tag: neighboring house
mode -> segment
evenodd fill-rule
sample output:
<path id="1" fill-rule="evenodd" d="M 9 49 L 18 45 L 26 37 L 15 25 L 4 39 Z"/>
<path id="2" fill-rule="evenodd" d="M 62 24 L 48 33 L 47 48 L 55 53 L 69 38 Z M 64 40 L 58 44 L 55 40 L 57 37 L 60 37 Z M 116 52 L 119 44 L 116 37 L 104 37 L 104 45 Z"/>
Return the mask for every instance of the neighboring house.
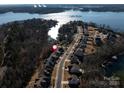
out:
<path id="1" fill-rule="evenodd" d="M 114 44 L 115 41 L 117 37 L 114 33 L 109 33 L 107 37 L 109 43 Z"/>
<path id="2" fill-rule="evenodd" d="M 53 61 L 48 61 L 47 60 L 46 65 L 53 66 L 55 65 L 55 62 Z"/>
<path id="3" fill-rule="evenodd" d="M 62 54 L 64 51 L 64 49 L 63 48 L 59 48 L 58 51 L 60 51 Z"/>
<path id="4" fill-rule="evenodd" d="M 40 84 L 43 88 L 47 88 L 51 85 L 50 84 L 48 81 L 44 80 L 42 80 Z"/>
<path id="5" fill-rule="evenodd" d="M 71 64 L 79 64 L 80 62 L 77 56 L 73 56 L 71 59 Z"/>
<path id="6" fill-rule="evenodd" d="M 73 65 L 69 67 L 69 73 L 72 74 L 73 74 L 79 77 L 81 74 L 82 76 L 82 72 L 80 71 L 82 71 L 78 65 Z"/>
<path id="7" fill-rule="evenodd" d="M 78 47 L 83 49 L 86 48 L 87 44 L 80 43 L 79 45 L 81 45 Z"/>
<path id="8" fill-rule="evenodd" d="M 45 76 L 45 74 L 42 78 L 41 82 L 41 86 L 44 88 L 48 88 L 50 86 L 51 78 L 50 76 Z"/>
<path id="9" fill-rule="evenodd" d="M 50 71 L 46 69 L 44 71 L 44 75 L 49 76 L 51 76 L 51 71 Z"/>
<path id="10" fill-rule="evenodd" d="M 81 42 L 83 44 L 87 44 L 87 40 L 85 39 L 86 40 L 82 39 Z"/>
<path id="11" fill-rule="evenodd" d="M 82 49 L 78 48 L 74 54 L 74 56 L 77 56 L 79 60 L 79 61 L 83 62 L 83 60 L 84 54 Z"/>
<path id="12" fill-rule="evenodd" d="M 45 70 L 46 70 L 51 73 L 52 73 L 52 69 L 54 68 L 50 69 L 52 68 L 45 68 Z"/>
<path id="13" fill-rule="evenodd" d="M 60 57 L 62 53 L 59 51 L 58 51 L 55 53 L 58 59 L 59 55 Z"/>
<path id="14" fill-rule="evenodd" d="M 102 44 L 102 41 L 100 37 L 95 37 L 95 43 L 98 47 L 99 46 Z"/>
<path id="15" fill-rule="evenodd" d="M 55 54 L 53 54 L 50 59 L 51 61 L 55 61 L 60 57 Z"/>
<path id="16" fill-rule="evenodd" d="M 72 88 L 78 88 L 80 84 L 80 80 L 75 76 L 71 76 L 73 77 L 69 78 L 69 87 Z"/>

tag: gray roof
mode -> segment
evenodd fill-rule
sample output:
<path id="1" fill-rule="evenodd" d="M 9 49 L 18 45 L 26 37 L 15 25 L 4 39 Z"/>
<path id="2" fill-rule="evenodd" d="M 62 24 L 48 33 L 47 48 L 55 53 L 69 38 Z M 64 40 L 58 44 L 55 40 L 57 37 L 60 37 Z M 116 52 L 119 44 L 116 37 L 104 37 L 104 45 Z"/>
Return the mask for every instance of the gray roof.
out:
<path id="1" fill-rule="evenodd" d="M 69 84 L 73 84 L 71 85 L 75 84 L 73 85 L 79 85 L 80 84 L 80 80 L 75 76 L 71 77 L 71 79 L 69 80 Z"/>
<path id="2" fill-rule="evenodd" d="M 79 45 L 81 46 L 78 47 L 82 48 L 84 48 L 88 45 L 86 44 L 84 44 L 80 43 Z"/>
<path id="3" fill-rule="evenodd" d="M 44 69 L 44 74 L 48 76 L 48 75 L 52 75 L 51 74 L 49 71 L 45 70 Z"/>
<path id="4" fill-rule="evenodd" d="M 83 56 L 83 51 L 81 49 L 77 49 L 77 50 L 74 54 L 77 56 Z"/>
<path id="5" fill-rule="evenodd" d="M 42 80 L 51 80 L 51 77 L 44 75 L 42 76 Z"/>
<path id="6" fill-rule="evenodd" d="M 55 64 L 55 62 L 51 61 L 47 61 L 46 64 L 47 65 L 51 66 Z"/>
<path id="7" fill-rule="evenodd" d="M 71 63 L 79 63 L 78 57 L 77 56 L 73 56 L 71 59 Z"/>
<path id="8" fill-rule="evenodd" d="M 80 71 L 80 67 L 76 65 L 73 65 L 70 71 L 72 73 L 79 73 Z"/>

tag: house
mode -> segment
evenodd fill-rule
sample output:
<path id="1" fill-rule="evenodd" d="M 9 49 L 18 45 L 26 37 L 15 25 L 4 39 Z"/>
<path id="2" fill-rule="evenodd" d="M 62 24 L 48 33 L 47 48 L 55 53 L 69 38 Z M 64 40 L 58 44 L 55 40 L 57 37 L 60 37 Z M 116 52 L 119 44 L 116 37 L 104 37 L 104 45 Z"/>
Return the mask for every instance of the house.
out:
<path id="1" fill-rule="evenodd" d="M 55 62 L 53 61 L 48 61 L 47 60 L 46 65 L 53 66 L 55 65 Z"/>
<path id="2" fill-rule="evenodd" d="M 83 44 L 87 44 L 87 40 L 84 40 L 84 39 L 80 42 Z"/>
<path id="3" fill-rule="evenodd" d="M 69 87 L 72 88 L 78 88 L 80 84 L 80 80 L 75 76 L 71 76 L 73 77 L 69 78 Z"/>
<path id="4" fill-rule="evenodd" d="M 71 59 L 71 64 L 79 64 L 80 62 L 77 56 L 73 56 Z"/>
<path id="5" fill-rule="evenodd" d="M 50 86 L 50 82 L 49 78 L 45 78 L 47 77 L 41 79 L 43 80 L 40 81 L 40 85 L 44 88 L 48 88 Z"/>
<path id="6" fill-rule="evenodd" d="M 49 76 L 51 76 L 51 71 L 48 71 L 46 68 L 44 71 L 44 75 Z"/>
<path id="7" fill-rule="evenodd" d="M 58 51 L 55 53 L 57 57 L 61 56 L 62 53 L 59 51 Z"/>
<path id="8" fill-rule="evenodd" d="M 64 51 L 64 49 L 63 48 L 59 48 L 58 51 L 60 51 L 62 54 Z"/>
<path id="9" fill-rule="evenodd" d="M 47 81 L 49 84 L 51 81 L 51 77 L 49 76 L 43 75 L 42 77 L 42 81 Z"/>
<path id="10" fill-rule="evenodd" d="M 49 69 L 53 70 L 54 65 L 50 65 L 50 63 L 48 61 L 45 65 L 46 70 L 47 69 Z"/>
<path id="11" fill-rule="evenodd" d="M 45 65 L 45 69 L 49 70 L 53 70 L 53 66 L 47 65 Z"/>
<path id="12" fill-rule="evenodd" d="M 78 57 L 79 61 L 83 62 L 83 56 L 84 58 L 83 51 L 83 50 L 79 48 L 78 48 L 74 54 L 74 55 Z"/>
<path id="13" fill-rule="evenodd" d="M 100 37 L 96 37 L 95 39 L 95 43 L 98 47 L 99 46 L 102 44 L 102 41 Z"/>
<path id="14" fill-rule="evenodd" d="M 50 76 L 43 75 L 40 81 L 41 86 L 44 88 L 48 88 L 50 86 L 51 78 Z"/>
<path id="15" fill-rule="evenodd" d="M 48 88 L 50 85 L 50 83 L 45 80 L 42 80 L 41 83 L 40 83 L 43 88 Z"/>
<path id="16" fill-rule="evenodd" d="M 86 48 L 87 44 L 84 44 L 80 43 L 79 45 L 81 46 L 78 47 L 83 49 Z"/>
<path id="17" fill-rule="evenodd" d="M 52 72 L 53 68 L 45 68 L 47 71 Z"/>
<path id="18" fill-rule="evenodd" d="M 56 54 L 56 53 L 52 55 L 52 58 L 54 58 L 54 60 L 58 60 L 59 57 L 58 54 Z"/>
<path id="19" fill-rule="evenodd" d="M 88 40 L 88 36 L 83 36 L 83 41 L 87 41 Z"/>
<path id="20" fill-rule="evenodd" d="M 57 58 L 53 56 L 51 56 L 50 60 L 54 62 L 58 59 Z"/>
<path id="21" fill-rule="evenodd" d="M 57 54 L 53 54 L 50 59 L 52 61 L 56 61 L 58 58 L 59 57 L 55 55 Z"/>
<path id="22" fill-rule="evenodd" d="M 109 42 L 109 43 L 114 44 L 115 41 L 117 37 L 114 33 L 109 33 L 107 37 L 107 38 Z"/>
<path id="23" fill-rule="evenodd" d="M 69 73 L 72 74 L 73 74 L 79 77 L 81 74 L 82 76 L 82 71 L 78 65 L 71 65 L 67 68 L 69 68 Z"/>
<path id="24" fill-rule="evenodd" d="M 49 81 L 51 80 L 51 77 L 49 76 L 44 75 L 43 74 L 42 79 Z"/>

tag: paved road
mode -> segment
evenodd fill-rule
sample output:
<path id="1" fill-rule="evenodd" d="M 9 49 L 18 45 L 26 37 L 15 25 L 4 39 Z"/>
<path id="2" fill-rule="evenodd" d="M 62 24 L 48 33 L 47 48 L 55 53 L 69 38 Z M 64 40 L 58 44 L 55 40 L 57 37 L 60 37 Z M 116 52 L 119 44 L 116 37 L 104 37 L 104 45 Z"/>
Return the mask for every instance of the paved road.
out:
<path id="1" fill-rule="evenodd" d="M 67 58 L 68 54 L 66 53 L 69 53 L 71 50 L 73 46 L 72 44 L 67 51 L 63 56 L 60 62 L 58 72 L 57 78 L 56 82 L 55 87 L 60 88 L 61 87 L 62 75 L 62 71 L 64 67 L 64 63 Z"/>
<path id="2" fill-rule="evenodd" d="M 79 36 L 82 29 L 80 28 L 82 27 L 78 27 L 78 34 L 76 34 L 75 38 L 68 48 L 66 52 L 64 54 L 62 58 L 59 62 L 57 71 L 56 75 L 55 88 L 61 88 L 62 86 L 61 85 L 63 84 L 61 84 L 63 76 L 64 68 L 64 64 L 66 59 L 68 59 L 68 57 L 69 57 L 73 50 L 72 51 L 72 47 L 75 47 L 75 44 L 79 41 L 80 37 Z"/>

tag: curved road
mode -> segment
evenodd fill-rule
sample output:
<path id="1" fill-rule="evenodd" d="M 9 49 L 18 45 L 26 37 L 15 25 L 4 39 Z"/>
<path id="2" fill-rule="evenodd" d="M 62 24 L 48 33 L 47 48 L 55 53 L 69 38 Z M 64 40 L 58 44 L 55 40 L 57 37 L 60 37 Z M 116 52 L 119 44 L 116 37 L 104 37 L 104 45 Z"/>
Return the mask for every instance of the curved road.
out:
<path id="1" fill-rule="evenodd" d="M 63 74 L 64 76 L 63 72 L 64 74 L 64 67 L 65 69 L 64 63 L 65 65 L 65 60 L 68 59 L 68 58 L 72 52 L 73 51 L 73 47 L 75 47 L 79 40 L 80 40 L 82 31 L 82 27 L 80 26 L 77 27 L 78 31 L 78 32 L 75 36 L 75 38 L 68 48 L 67 50 L 62 57 L 58 64 L 58 66 L 56 76 L 55 84 L 55 88 L 61 88 L 62 86 Z"/>

